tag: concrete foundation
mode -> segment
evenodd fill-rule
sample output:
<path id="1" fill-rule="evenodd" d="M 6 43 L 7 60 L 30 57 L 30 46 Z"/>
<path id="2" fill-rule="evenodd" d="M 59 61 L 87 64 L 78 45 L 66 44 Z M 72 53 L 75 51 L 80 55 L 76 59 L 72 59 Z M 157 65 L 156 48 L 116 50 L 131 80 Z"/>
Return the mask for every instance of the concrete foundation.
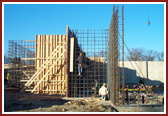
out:
<path id="1" fill-rule="evenodd" d="M 112 106 L 119 112 L 164 112 L 164 105 L 156 105 L 150 104 L 152 105 L 148 104 L 150 105 L 139 105 L 137 108 L 137 103 L 136 105 L 132 105 L 120 106 Z"/>
<path id="2" fill-rule="evenodd" d="M 150 83 L 148 84 L 152 86 L 159 85 L 157 86 L 163 85 L 164 81 L 164 61 L 125 61 L 124 64 L 125 69 L 124 67 L 125 75 L 124 73 L 125 79 L 125 83 L 128 84 L 135 83 L 133 84 L 139 85 L 140 83 L 140 79 L 142 78 L 147 79 L 148 83 Z M 119 65 L 122 66 L 121 61 Z M 144 82 L 146 82 L 145 79 Z"/>

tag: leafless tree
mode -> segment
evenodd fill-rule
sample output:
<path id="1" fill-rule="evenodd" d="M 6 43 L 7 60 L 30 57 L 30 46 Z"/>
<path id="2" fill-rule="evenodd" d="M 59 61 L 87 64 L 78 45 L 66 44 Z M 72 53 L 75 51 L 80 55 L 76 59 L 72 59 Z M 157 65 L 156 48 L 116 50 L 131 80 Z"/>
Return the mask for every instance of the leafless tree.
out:
<path id="1" fill-rule="evenodd" d="M 156 58 L 157 56 L 158 61 L 164 61 L 164 51 L 160 52 L 158 52 Z"/>
<path id="2" fill-rule="evenodd" d="M 99 52 L 98 55 L 100 57 L 106 57 L 107 55 L 107 51 L 103 51 L 103 50 Z"/>
<path id="3" fill-rule="evenodd" d="M 131 61 L 141 61 L 143 59 L 144 55 L 143 55 L 145 51 L 142 47 L 141 49 L 139 48 L 133 48 L 130 50 L 129 51 L 127 59 Z"/>
<path id="4" fill-rule="evenodd" d="M 142 60 L 145 61 L 154 61 L 156 59 L 157 53 L 157 52 L 153 50 L 150 50 L 146 51 L 146 52 L 143 57 Z"/>
<path id="5" fill-rule="evenodd" d="M 158 55 L 158 52 L 157 52 L 153 50 L 146 50 L 143 48 L 131 48 L 133 49 L 129 50 L 129 51 L 128 55 L 129 53 L 127 60 L 134 61 L 152 61 L 156 60 L 157 57 L 159 57 L 158 60 L 160 58 L 161 60 L 161 54 Z"/>

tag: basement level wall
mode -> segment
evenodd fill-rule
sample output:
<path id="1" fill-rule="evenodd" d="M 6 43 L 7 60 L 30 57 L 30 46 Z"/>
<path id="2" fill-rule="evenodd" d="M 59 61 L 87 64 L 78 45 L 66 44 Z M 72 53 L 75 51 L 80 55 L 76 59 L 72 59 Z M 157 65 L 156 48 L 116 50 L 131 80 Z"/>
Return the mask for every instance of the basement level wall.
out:
<path id="1" fill-rule="evenodd" d="M 144 78 L 143 77 L 148 80 L 149 85 L 154 86 L 154 85 L 158 85 L 158 86 L 163 84 L 165 82 L 164 77 L 164 61 L 147 61 L 149 62 L 143 61 L 125 61 L 124 63 L 125 79 L 125 83 L 137 83 L 138 86 L 140 83 L 140 78 Z M 122 66 L 121 63 L 122 65 L 121 61 L 119 65 Z"/>

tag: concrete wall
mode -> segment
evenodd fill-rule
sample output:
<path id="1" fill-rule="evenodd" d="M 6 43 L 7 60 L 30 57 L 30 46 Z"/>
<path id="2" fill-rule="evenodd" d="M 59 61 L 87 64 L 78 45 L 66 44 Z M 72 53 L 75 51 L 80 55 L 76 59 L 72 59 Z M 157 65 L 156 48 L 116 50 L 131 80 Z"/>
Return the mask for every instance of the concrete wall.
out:
<path id="1" fill-rule="evenodd" d="M 125 75 L 124 73 L 125 78 L 125 82 L 126 84 L 129 83 L 136 83 L 138 86 L 140 83 L 140 78 L 144 78 L 143 77 L 148 80 L 149 85 L 153 86 L 155 85 L 159 85 L 163 83 L 164 83 L 164 62 L 162 61 L 147 61 L 149 62 L 143 61 L 125 61 L 124 63 L 124 67 Z M 120 62 L 119 65 L 120 68 L 122 66 L 122 62 Z"/>
<path id="2" fill-rule="evenodd" d="M 163 84 L 165 80 L 166 81 L 165 79 L 164 81 L 164 62 L 162 61 L 149 61 L 148 64 L 148 75 L 149 79 L 148 77 L 149 81 L 149 84 L 153 84 L 156 85 L 157 84 L 158 86 L 159 82 L 158 81 L 162 82 Z"/>

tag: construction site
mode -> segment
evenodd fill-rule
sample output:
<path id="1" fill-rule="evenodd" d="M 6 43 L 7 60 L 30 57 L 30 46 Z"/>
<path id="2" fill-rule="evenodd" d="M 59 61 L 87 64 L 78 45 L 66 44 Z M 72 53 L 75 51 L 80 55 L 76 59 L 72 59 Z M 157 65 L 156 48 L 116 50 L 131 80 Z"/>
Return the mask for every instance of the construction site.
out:
<path id="1" fill-rule="evenodd" d="M 36 40 L 9 40 L 8 45 L 8 58 L 11 62 L 5 65 L 4 70 L 4 112 L 164 112 L 164 88 L 163 84 L 158 85 L 157 82 L 154 84 L 147 79 L 147 76 L 150 77 L 150 70 L 140 68 L 143 66 L 150 67 L 161 65 L 161 71 L 164 64 L 163 62 L 157 62 L 158 64 L 152 62 L 140 61 L 139 62 L 135 61 L 130 62 L 123 59 L 126 57 L 124 50 L 126 48 L 124 40 L 124 6 L 113 5 L 113 12 L 108 29 L 72 29 L 68 26 L 66 26 L 66 35 L 36 35 Z M 99 95 L 99 89 L 105 84 L 108 91 L 105 99 Z M 78 57 L 82 54 L 83 60 L 82 71 L 79 75 L 79 67 Z M 135 79 L 130 77 L 135 74 Z M 147 75 L 146 71 L 149 72 Z"/>

